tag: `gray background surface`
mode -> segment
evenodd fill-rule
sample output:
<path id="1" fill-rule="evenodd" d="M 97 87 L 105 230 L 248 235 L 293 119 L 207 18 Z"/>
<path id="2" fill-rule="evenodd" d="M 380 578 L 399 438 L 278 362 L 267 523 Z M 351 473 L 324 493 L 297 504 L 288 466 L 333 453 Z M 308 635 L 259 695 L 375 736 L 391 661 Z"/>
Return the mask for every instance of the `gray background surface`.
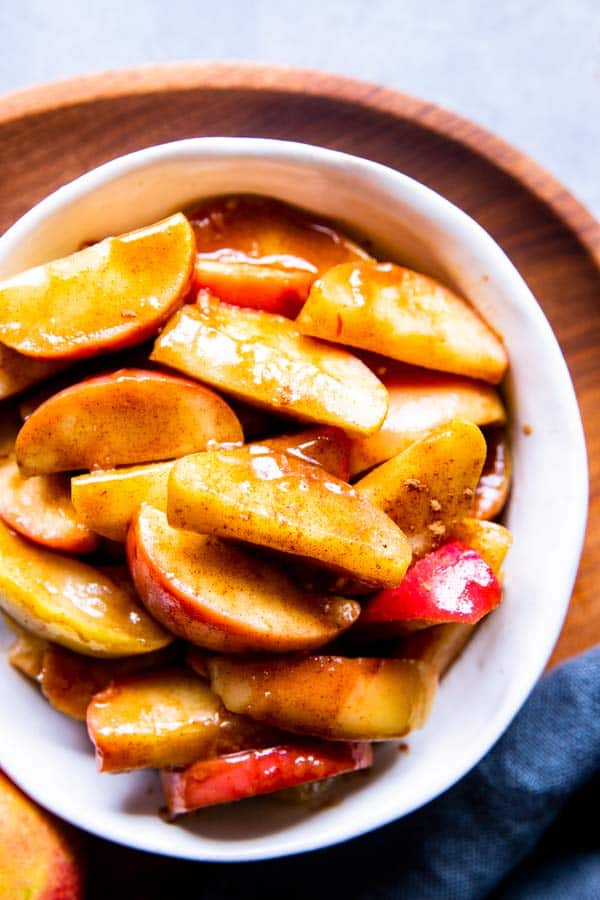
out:
<path id="1" fill-rule="evenodd" d="M 93 4 L 74 0 L 0 0 L 0 93 L 48 80 L 112 68 L 166 60 L 250 60 L 295 64 L 363 78 L 397 88 L 438 103 L 477 121 L 533 156 L 564 183 L 600 218 L 600 0 L 428 0 L 375 0 L 369 4 L 358 0 L 245 0 L 107 0 Z"/>

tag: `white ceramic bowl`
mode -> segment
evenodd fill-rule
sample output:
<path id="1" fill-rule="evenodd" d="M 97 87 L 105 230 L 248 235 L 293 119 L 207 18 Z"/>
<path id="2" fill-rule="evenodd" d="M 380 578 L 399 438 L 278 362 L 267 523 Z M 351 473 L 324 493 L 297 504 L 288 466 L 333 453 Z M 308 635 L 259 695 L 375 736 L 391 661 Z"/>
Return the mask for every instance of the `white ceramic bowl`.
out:
<path id="1" fill-rule="evenodd" d="M 0 277 L 75 250 L 82 242 L 149 223 L 204 196 L 234 192 L 265 193 L 338 220 L 369 236 L 389 257 L 443 278 L 468 297 L 504 338 L 512 361 L 505 391 L 511 411 L 514 484 L 506 519 L 515 541 L 506 565 L 505 602 L 484 624 L 442 684 L 427 727 L 409 738 L 410 754 L 399 754 L 395 743 L 380 751 L 372 774 L 357 780 L 340 805 L 312 813 L 264 799 L 208 810 L 168 826 L 156 815 L 161 801 L 156 775 L 146 772 L 114 777 L 97 774 L 85 729 L 52 710 L 37 690 L 0 658 L 0 764 L 23 789 L 50 810 L 92 833 L 144 850 L 198 860 L 256 860 L 320 848 L 358 835 L 410 812 L 450 787 L 484 755 L 506 728 L 541 674 L 563 621 L 577 567 L 584 532 L 587 503 L 586 452 L 578 408 L 566 365 L 546 319 L 518 272 L 488 234 L 458 208 L 415 181 L 391 169 L 358 158 L 302 144 L 241 138 L 198 138 L 146 149 L 110 162 L 63 187 L 33 208 L 0 239 Z M 2 650 L 11 641 L 6 631 L 0 633 Z M 533 427 L 529 437 L 522 432 L 525 422 Z"/>

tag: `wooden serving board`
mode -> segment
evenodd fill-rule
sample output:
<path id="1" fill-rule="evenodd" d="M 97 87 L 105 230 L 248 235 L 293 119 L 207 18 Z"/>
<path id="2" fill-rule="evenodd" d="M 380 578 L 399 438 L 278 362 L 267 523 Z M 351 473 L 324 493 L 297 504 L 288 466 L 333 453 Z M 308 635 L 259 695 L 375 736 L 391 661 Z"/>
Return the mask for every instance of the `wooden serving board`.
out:
<path id="1" fill-rule="evenodd" d="M 520 152 L 473 124 L 431 104 L 394 91 L 340 77 L 295 69 L 247 64 L 190 64 L 165 65 L 85 77 L 22 91 L 0 99 L 0 233 L 43 196 L 92 167 L 121 154 L 153 144 L 192 136 L 215 135 L 259 136 L 303 141 L 358 154 L 400 170 L 438 191 L 465 210 L 493 235 L 521 272 L 549 318 L 561 344 L 575 382 L 586 431 L 590 461 L 591 497 L 587 538 L 569 614 L 551 662 L 555 664 L 600 641 L 600 225 L 557 181 Z M 149 874 L 159 872 L 146 856 L 123 850 L 103 851 L 101 842 L 93 841 L 99 864 L 130 866 L 127 894 L 115 889 L 120 880 L 111 881 L 114 897 L 161 897 Z M 559 553 L 559 534 L 553 551 Z"/>

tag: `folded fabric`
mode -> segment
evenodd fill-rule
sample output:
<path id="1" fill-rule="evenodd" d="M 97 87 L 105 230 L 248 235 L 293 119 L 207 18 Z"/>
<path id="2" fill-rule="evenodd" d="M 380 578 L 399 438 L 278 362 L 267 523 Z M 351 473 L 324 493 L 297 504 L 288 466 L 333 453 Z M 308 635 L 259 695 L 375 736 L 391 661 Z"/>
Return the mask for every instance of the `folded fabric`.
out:
<path id="1" fill-rule="evenodd" d="M 582 805 L 597 808 L 600 765 L 600 647 L 562 665 L 542 679 L 504 736 L 474 770 L 441 797 L 410 816 L 366 836 L 329 849 L 287 859 L 233 866 L 172 863 L 156 866 L 157 892 L 144 897 L 174 896 L 179 886 L 194 884 L 194 896 L 207 900 L 214 898 L 315 898 L 430 900 L 468 900 L 490 897 L 507 900 L 583 900 L 600 898 L 600 857 L 594 817 L 590 835 L 589 808 L 581 812 Z"/>

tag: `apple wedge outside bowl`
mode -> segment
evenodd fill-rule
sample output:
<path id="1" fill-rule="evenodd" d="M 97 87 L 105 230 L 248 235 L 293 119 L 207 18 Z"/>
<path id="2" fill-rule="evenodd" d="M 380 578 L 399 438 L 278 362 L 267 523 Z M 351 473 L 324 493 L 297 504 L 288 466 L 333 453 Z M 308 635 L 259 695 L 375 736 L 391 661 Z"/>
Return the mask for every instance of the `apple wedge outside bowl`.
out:
<path id="1" fill-rule="evenodd" d="M 587 464 L 583 432 L 574 391 L 563 356 L 544 315 L 518 272 L 492 238 L 462 211 L 423 185 L 389 168 L 348 155 L 298 143 L 242 138 L 199 138 L 153 147 L 113 160 L 70 183 L 35 206 L 0 239 L 0 278 L 71 252 L 86 241 L 140 227 L 211 195 L 246 192 L 270 195 L 337 221 L 374 242 L 380 258 L 390 258 L 440 278 L 466 296 L 505 340 L 511 365 L 504 387 L 510 418 L 515 481 L 504 521 L 514 534 L 514 544 L 506 563 L 505 601 L 485 622 L 441 684 L 430 719 L 423 730 L 409 736 L 410 754 L 398 754 L 397 742 L 379 746 L 372 771 L 350 784 L 341 804 L 315 812 L 266 799 L 210 809 L 169 826 L 157 814 L 162 802 L 157 774 L 146 771 L 110 778 L 95 771 L 92 749 L 83 727 L 54 711 L 37 690 L 0 658 L 0 764 L 26 792 L 57 815 L 103 838 L 148 851 L 195 860 L 236 861 L 265 859 L 321 848 L 379 827 L 423 805 L 459 780 L 495 743 L 525 700 L 543 670 L 564 620 L 576 572 L 585 528 L 587 505 Z M 0 625 L 0 649 L 7 649 L 11 635 Z"/>

